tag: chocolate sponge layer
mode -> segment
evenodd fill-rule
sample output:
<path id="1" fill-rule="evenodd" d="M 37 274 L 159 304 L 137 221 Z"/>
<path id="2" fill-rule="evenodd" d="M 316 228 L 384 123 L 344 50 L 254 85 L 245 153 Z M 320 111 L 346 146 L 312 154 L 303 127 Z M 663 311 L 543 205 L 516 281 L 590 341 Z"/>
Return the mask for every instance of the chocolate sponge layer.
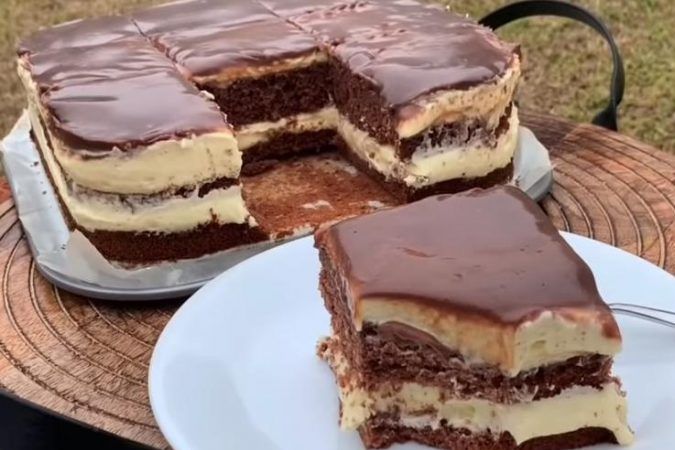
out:
<path id="1" fill-rule="evenodd" d="M 199 87 L 214 95 L 216 103 L 227 115 L 228 122 L 236 127 L 257 122 L 274 122 L 284 118 L 302 113 L 308 113 L 316 111 L 330 104 L 329 90 L 330 86 L 329 64 L 325 63 L 319 63 L 307 67 L 264 76 L 257 78 L 241 78 L 224 87 L 208 84 Z"/>

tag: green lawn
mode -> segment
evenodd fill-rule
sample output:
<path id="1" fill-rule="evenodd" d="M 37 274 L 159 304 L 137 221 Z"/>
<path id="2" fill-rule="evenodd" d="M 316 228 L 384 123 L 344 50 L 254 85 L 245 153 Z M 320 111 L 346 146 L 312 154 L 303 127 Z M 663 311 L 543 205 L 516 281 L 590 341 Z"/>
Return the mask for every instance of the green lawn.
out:
<path id="1" fill-rule="evenodd" d="M 675 33 L 675 3 L 671 0 L 585 0 L 577 2 L 592 9 L 607 21 L 614 32 L 624 55 L 627 71 L 627 88 L 620 125 L 623 132 L 670 151 L 675 151 Z M 511 25 L 502 31 L 504 37 L 522 44 L 526 60 L 526 70 L 520 96 L 521 104 L 530 109 L 546 111 L 580 121 L 588 121 L 604 103 L 608 90 L 610 67 L 609 53 L 603 41 L 587 28 L 563 19 L 532 19 Z M 160 2 L 156 0 L 0 0 L 0 104 L 0 134 L 6 132 L 22 109 L 23 99 L 14 69 L 14 46 L 19 38 L 43 26 L 81 17 L 131 11 L 139 6 Z M 478 17 L 507 2 L 500 0 L 444 0 L 453 10 Z"/>

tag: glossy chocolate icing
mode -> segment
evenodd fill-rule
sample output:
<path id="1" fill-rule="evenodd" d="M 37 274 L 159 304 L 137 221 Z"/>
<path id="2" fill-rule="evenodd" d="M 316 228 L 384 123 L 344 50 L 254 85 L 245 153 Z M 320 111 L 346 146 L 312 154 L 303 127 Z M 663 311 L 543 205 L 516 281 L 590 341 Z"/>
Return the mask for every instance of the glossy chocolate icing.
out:
<path id="1" fill-rule="evenodd" d="M 369 80 L 379 88 L 384 101 L 388 106 L 397 107 L 403 106 L 426 94 L 443 89 L 466 89 L 485 83 L 494 82 L 508 70 L 514 60 L 515 48 L 500 41 L 493 32 L 466 19 L 448 13 L 435 16 L 434 20 L 414 21 L 414 15 L 398 22 L 394 18 L 387 22 L 391 25 L 347 39 L 335 47 L 334 54 L 354 72 Z M 439 22 L 438 17 L 444 18 L 444 23 Z"/>
<path id="2" fill-rule="evenodd" d="M 315 9 L 303 14 L 291 17 L 290 21 L 299 27 L 317 36 L 322 42 L 335 45 L 350 39 L 355 40 L 364 34 L 370 34 L 402 27 L 420 28 L 432 25 L 441 26 L 447 24 L 448 18 L 459 19 L 455 16 L 448 15 L 444 8 L 437 5 L 426 5 L 413 0 L 358 0 L 349 2 L 337 3 L 331 7 Z"/>
<path id="3" fill-rule="evenodd" d="M 93 19 L 73 21 L 40 31 L 21 42 L 18 48 L 19 54 L 34 53 L 77 47 L 93 46 L 121 40 L 138 38 L 139 30 L 129 18 L 116 16 L 109 16 Z"/>
<path id="4" fill-rule="evenodd" d="M 186 82 L 176 70 L 141 70 L 126 77 L 104 79 L 94 82 L 72 83 L 50 92 L 42 99 L 51 116 L 50 130 L 73 150 L 106 151 L 116 148 L 125 151 L 151 144 L 158 141 L 191 136 L 209 132 L 230 130 L 223 114 L 194 87 Z"/>
<path id="5" fill-rule="evenodd" d="M 305 54 L 316 50 L 317 46 L 313 38 L 279 17 L 259 3 L 247 0 L 238 0 L 231 2 L 208 0 L 195 0 L 151 8 L 135 15 L 134 19 L 143 33 L 151 38 L 173 60 L 185 68 L 193 75 L 200 76 L 212 75 L 229 68 L 262 65 Z"/>
<path id="6" fill-rule="evenodd" d="M 618 330 L 609 310 L 599 295 L 592 272 L 584 262 L 565 241 L 541 209 L 521 191 L 514 187 L 499 187 L 486 190 L 474 190 L 459 194 L 437 196 L 404 206 L 345 221 L 324 230 L 317 236 L 317 244 L 326 250 L 347 282 L 354 302 L 369 298 L 406 299 L 423 303 L 442 311 L 479 316 L 494 322 L 516 325 L 534 318 L 544 311 L 559 311 L 564 314 L 577 309 L 600 312 L 608 320 L 603 325 L 607 335 L 618 336 Z"/>
<path id="7" fill-rule="evenodd" d="M 274 15 L 266 8 L 254 0 L 185 0 L 165 4 L 146 9 L 133 14 L 132 18 L 142 33 L 153 39 L 161 37 L 169 39 L 179 39 L 181 35 L 188 33 L 193 37 L 209 34 L 239 24 L 268 19 Z"/>
<path id="8" fill-rule="evenodd" d="M 230 130 L 224 116 L 217 107 L 184 79 L 171 63 L 144 40 L 122 41 L 80 49 L 66 49 L 39 53 L 31 57 L 28 63 L 32 66 L 33 78 L 41 92 L 41 100 L 49 115 L 48 128 L 73 151 L 85 150 L 88 156 L 90 151 L 128 150 L 162 140 L 221 130 Z"/>
<path id="9" fill-rule="evenodd" d="M 135 74 L 175 70 L 173 64 L 148 43 L 146 39 L 139 34 L 133 39 L 127 39 L 96 46 L 67 48 L 43 51 L 28 56 L 27 60 L 33 79 L 43 91 L 48 89 L 61 88 L 71 85 L 78 85 L 110 80 L 126 78 Z"/>
<path id="10" fill-rule="evenodd" d="M 281 17 L 291 17 L 303 14 L 305 14 L 343 4 L 351 3 L 352 0 L 314 0 L 310 1 L 304 0 L 259 0 L 259 3 L 263 5 Z"/>
<path id="11" fill-rule="evenodd" d="M 236 25 L 223 30 L 219 30 L 212 33 L 193 33 L 187 29 L 181 33 L 175 32 L 170 35 L 157 37 L 157 41 L 164 49 L 168 56 L 194 76 L 203 76 L 214 75 L 227 70 L 275 64 L 289 58 L 299 57 L 318 51 L 318 46 L 312 36 L 298 29 L 280 18 L 274 17 L 265 20 Z"/>

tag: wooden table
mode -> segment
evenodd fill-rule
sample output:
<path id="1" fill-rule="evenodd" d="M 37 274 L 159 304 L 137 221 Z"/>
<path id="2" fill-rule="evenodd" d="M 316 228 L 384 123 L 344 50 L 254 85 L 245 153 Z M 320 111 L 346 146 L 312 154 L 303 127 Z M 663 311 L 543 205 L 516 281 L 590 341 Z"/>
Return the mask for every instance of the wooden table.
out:
<path id="1" fill-rule="evenodd" d="M 66 415 L 136 441 L 162 448 L 167 446 L 154 420 L 148 403 L 147 372 L 153 345 L 179 303 L 117 304 L 90 300 L 56 290 L 36 272 L 11 200 L 6 188 L 0 190 L 0 260 L 2 264 L 2 289 L 0 313 L 0 386 L 24 398 Z M 523 112 L 522 119 L 551 151 L 556 181 L 553 191 L 541 204 L 559 228 L 595 238 L 639 255 L 675 273 L 675 234 L 671 231 L 675 220 L 675 157 L 621 135 L 589 125 L 577 125 L 547 116 Z"/>

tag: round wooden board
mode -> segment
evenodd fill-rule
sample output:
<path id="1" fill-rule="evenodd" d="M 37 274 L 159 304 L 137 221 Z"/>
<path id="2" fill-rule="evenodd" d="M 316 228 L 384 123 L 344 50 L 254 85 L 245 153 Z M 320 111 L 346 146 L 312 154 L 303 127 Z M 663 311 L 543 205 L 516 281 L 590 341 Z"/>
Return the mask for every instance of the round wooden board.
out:
<path id="1" fill-rule="evenodd" d="M 149 406 L 146 379 L 152 349 L 161 331 L 179 303 L 125 304 L 99 302 L 75 296 L 55 289 L 36 272 L 11 200 L 0 205 L 0 260 L 2 264 L 2 305 L 0 312 L 0 386 L 16 395 L 65 415 L 151 446 L 168 447 L 155 423 Z M 541 204 L 559 228 L 595 238 L 639 255 L 675 273 L 674 236 L 671 230 L 675 217 L 675 157 L 618 134 L 589 125 L 576 125 L 554 118 L 523 112 L 522 119 L 552 152 L 556 181 L 552 194 Z"/>

